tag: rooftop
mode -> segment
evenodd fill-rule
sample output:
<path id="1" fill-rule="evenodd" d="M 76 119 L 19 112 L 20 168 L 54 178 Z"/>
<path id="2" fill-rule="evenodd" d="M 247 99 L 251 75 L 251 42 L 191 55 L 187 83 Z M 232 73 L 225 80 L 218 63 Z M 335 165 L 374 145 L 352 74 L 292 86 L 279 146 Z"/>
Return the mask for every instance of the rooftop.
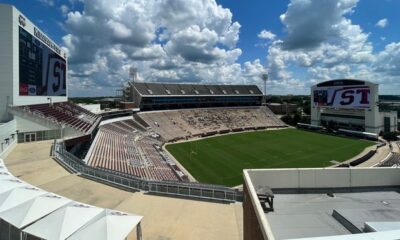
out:
<path id="1" fill-rule="evenodd" d="M 382 221 L 387 222 L 396 221 L 400 221 L 400 194 L 394 191 L 375 192 L 379 189 L 372 189 L 365 192 L 335 193 L 332 198 L 325 193 L 295 194 L 276 194 L 274 201 L 274 212 L 265 213 L 265 216 L 270 224 L 273 233 L 276 239 L 283 239 L 313 237 L 337 235 L 349 234 L 357 232 L 360 233 L 364 232 L 364 223 L 372 221 Z"/>
<path id="2" fill-rule="evenodd" d="M 396 222 L 400 222 L 400 168 L 353 168 L 347 169 L 325 168 L 317 169 L 266 169 L 244 170 L 245 183 L 247 187 L 265 239 L 286 239 L 319 238 L 329 236 L 333 239 L 352 239 L 355 233 L 381 232 L 391 237 L 382 238 L 380 234 L 377 239 L 394 239 L 395 233 L 389 234 L 388 230 L 400 230 Z M 273 194 L 273 211 L 268 210 L 268 203 L 264 205 L 257 194 L 257 190 L 266 186 L 271 187 Z M 385 226 L 371 227 L 370 225 L 376 226 L 376 222 L 385 223 Z"/>

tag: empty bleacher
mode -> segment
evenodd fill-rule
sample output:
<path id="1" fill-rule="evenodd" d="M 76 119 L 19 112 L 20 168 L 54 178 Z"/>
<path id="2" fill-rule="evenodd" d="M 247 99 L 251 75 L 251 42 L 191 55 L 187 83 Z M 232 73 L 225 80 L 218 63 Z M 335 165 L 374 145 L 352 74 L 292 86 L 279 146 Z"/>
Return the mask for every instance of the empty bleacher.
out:
<path id="1" fill-rule="evenodd" d="M 378 165 L 378 167 L 399 167 L 400 165 L 400 154 L 398 153 L 392 153 L 392 155 L 386 160 Z"/>
<path id="2" fill-rule="evenodd" d="M 60 125 L 66 125 L 84 133 L 87 133 L 94 128 L 94 125 L 100 120 L 99 116 L 79 106 L 72 103 L 66 102 L 59 102 L 61 103 L 45 104 L 41 104 L 21 106 L 17 107 L 26 113 L 37 116 L 42 118 L 49 119 L 56 123 Z"/>
<path id="3" fill-rule="evenodd" d="M 160 146 L 161 142 L 149 136 L 150 132 L 142 132 L 141 129 L 137 129 L 135 125 L 139 124 L 133 120 L 125 120 L 106 124 L 101 126 L 93 143 L 93 148 L 88 157 L 87 163 L 89 166 L 107 169 L 123 173 L 150 180 L 167 181 L 176 181 L 183 180 L 182 173 L 174 164 L 173 161 L 168 160 L 165 154 L 163 154 L 161 148 L 155 146 Z"/>
<path id="4" fill-rule="evenodd" d="M 194 109 L 188 109 L 139 113 L 138 116 L 144 121 L 155 131 L 160 134 L 165 141 L 173 141 L 181 139 L 185 139 L 198 136 L 206 136 L 218 133 L 237 132 L 247 130 L 261 129 L 275 127 L 282 127 L 287 126 L 266 107 L 242 107 L 240 108 L 216 108 Z"/>

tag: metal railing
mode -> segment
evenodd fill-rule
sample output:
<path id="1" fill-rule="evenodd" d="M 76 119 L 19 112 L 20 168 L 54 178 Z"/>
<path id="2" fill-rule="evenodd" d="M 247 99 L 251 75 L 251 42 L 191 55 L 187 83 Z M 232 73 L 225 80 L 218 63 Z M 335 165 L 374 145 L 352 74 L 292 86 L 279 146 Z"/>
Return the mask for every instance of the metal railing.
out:
<path id="1" fill-rule="evenodd" d="M 62 141 L 55 141 L 52 153 L 54 158 L 61 164 L 68 169 L 73 172 L 79 173 L 83 176 L 100 182 L 106 183 L 132 191 L 142 191 L 155 194 L 166 195 L 174 197 L 190 198 L 214 201 L 230 202 L 243 201 L 243 196 L 242 192 L 224 186 L 207 184 L 184 182 L 160 181 L 156 181 L 139 178 L 131 175 L 122 173 L 107 169 L 91 167 L 87 165 L 81 160 L 66 150 Z"/>

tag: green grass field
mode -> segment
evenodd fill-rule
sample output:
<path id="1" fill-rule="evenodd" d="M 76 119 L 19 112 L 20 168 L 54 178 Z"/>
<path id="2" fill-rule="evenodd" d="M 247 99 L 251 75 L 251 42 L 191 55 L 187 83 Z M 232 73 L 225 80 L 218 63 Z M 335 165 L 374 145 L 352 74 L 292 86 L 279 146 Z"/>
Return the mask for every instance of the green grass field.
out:
<path id="1" fill-rule="evenodd" d="M 199 182 L 226 185 L 227 186 L 235 186 L 242 183 L 242 169 L 257 168 L 289 168 L 312 167 L 326 167 L 333 164 L 329 162 L 333 160 L 340 162 L 347 160 L 358 154 L 365 148 L 374 144 L 373 142 L 332 136 L 294 129 L 283 129 L 285 130 L 266 131 L 243 133 L 215 137 L 189 142 L 167 145 L 167 149 Z"/>

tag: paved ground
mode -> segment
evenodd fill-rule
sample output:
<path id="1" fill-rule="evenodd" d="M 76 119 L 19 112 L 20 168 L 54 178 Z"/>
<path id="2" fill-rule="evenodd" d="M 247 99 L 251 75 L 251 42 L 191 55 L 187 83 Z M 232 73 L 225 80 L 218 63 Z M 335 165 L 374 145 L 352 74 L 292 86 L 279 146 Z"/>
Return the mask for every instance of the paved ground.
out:
<path id="1" fill-rule="evenodd" d="M 8 169 L 16 176 L 28 182 L 45 190 L 56 193 L 74 200 L 101 207 L 114 209 L 145 216 L 142 222 L 143 239 L 148 240 L 218 239 L 230 239 L 237 240 L 242 239 L 242 204 L 223 204 L 156 196 L 139 193 L 133 193 L 108 186 L 68 173 L 49 156 L 51 141 L 25 144 L 18 144 L 5 160 Z"/>

